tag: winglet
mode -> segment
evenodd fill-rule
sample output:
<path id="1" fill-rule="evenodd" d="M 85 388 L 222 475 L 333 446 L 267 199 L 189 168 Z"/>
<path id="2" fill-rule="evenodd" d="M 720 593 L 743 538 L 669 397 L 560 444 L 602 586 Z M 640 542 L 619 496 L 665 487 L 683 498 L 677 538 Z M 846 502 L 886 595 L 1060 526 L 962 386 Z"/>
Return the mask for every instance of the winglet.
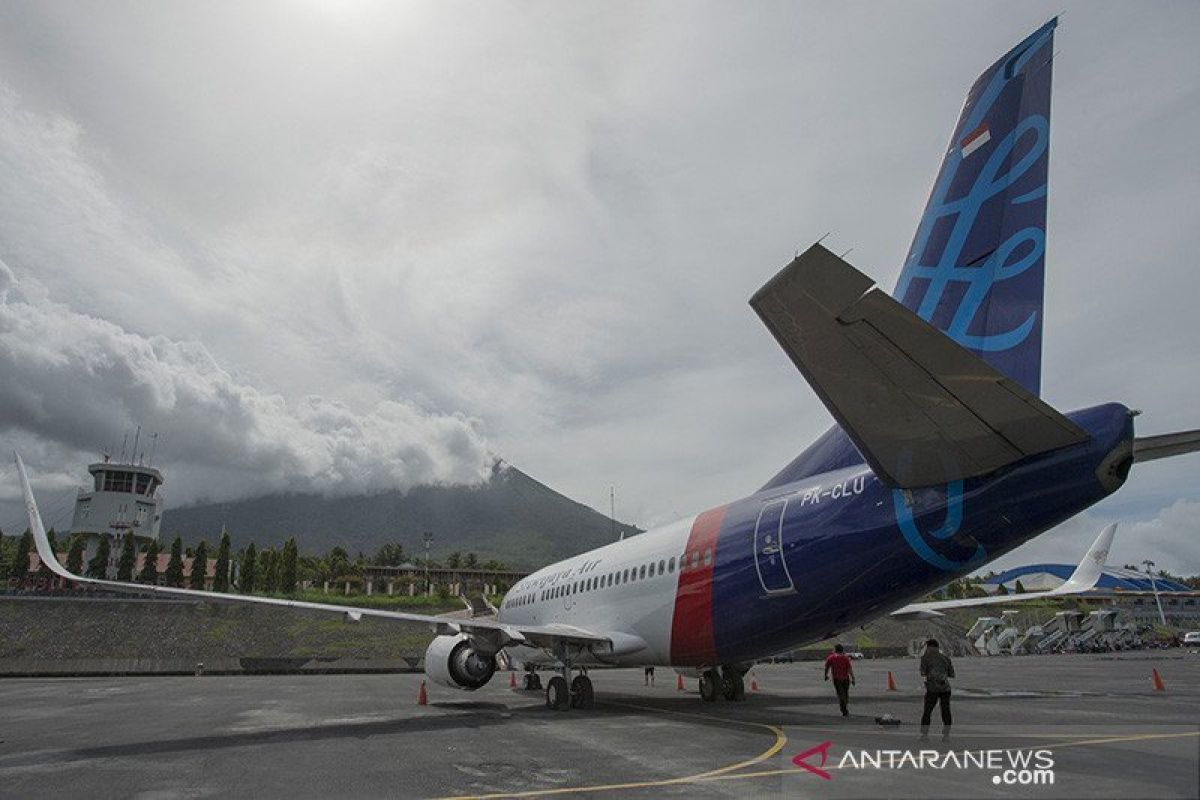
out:
<path id="1" fill-rule="evenodd" d="M 1002 604 L 1006 605 L 1034 599 L 1081 594 L 1094 589 L 1100 578 L 1115 535 L 1117 524 L 1113 523 L 1105 527 L 1087 551 L 1069 578 L 1057 588 L 1048 591 L 1009 595 L 1000 595 L 910 604 L 891 613 L 892 618 L 907 620 L 922 620 L 940 616 L 941 611 L 956 608 Z"/>
<path id="2" fill-rule="evenodd" d="M 1095 587 L 1100 578 L 1113 542 L 1117 526 L 1115 522 L 1104 528 L 1088 550 L 1069 578 L 1063 584 L 1051 591 L 1051 595 L 1074 594 L 1089 591 Z"/>
<path id="3" fill-rule="evenodd" d="M 14 456 L 19 479 L 21 484 L 24 500 L 29 519 L 30 528 L 40 560 L 54 573 L 69 580 L 81 580 L 81 577 L 70 572 L 58 562 L 50 544 L 20 455 L 14 450 Z"/>

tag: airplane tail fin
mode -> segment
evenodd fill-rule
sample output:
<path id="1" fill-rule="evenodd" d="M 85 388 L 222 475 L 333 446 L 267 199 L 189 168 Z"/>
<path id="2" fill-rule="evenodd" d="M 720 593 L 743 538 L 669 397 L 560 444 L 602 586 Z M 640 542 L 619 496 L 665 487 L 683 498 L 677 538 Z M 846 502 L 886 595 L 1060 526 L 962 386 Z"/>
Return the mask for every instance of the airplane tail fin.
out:
<path id="1" fill-rule="evenodd" d="M 1052 19 L 987 68 L 970 89 L 892 297 L 1036 396 L 1040 394 L 1047 177 L 1053 34 L 1058 20 Z M 835 426 L 776 474 L 762 489 L 769 489 L 863 461 L 845 431 Z"/>
<path id="2" fill-rule="evenodd" d="M 1058 19 L 1052 19 L 999 59 L 981 75 L 970 89 L 893 295 L 901 303 L 1037 396 L 1040 386 L 1047 181 L 1053 35 Z"/>

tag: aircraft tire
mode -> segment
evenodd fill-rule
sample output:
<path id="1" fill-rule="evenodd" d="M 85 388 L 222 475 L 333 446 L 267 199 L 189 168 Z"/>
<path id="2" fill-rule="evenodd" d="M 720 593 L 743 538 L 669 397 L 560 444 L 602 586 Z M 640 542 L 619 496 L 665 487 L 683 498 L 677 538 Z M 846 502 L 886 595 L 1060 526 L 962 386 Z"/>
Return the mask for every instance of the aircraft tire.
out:
<path id="1" fill-rule="evenodd" d="M 734 670 L 729 668 L 722 669 L 721 680 L 721 690 L 725 699 L 729 701 L 741 701 L 745 699 L 745 684 L 742 676 Z"/>
<path id="2" fill-rule="evenodd" d="M 720 683 L 719 678 L 715 670 L 707 670 L 701 674 L 699 682 L 699 688 L 702 699 L 706 702 L 712 702 L 716 701 L 719 691 Z"/>
<path id="3" fill-rule="evenodd" d="M 564 678 L 560 676 L 554 676 L 547 682 L 546 689 L 546 707 L 553 710 L 565 710 L 569 708 L 571 704 L 571 699 L 567 684 Z"/>
<path id="4" fill-rule="evenodd" d="M 582 675 L 578 675 L 573 680 L 571 684 L 571 707 L 581 709 L 591 709 L 594 705 L 594 692 L 592 683 L 589 677 Z"/>

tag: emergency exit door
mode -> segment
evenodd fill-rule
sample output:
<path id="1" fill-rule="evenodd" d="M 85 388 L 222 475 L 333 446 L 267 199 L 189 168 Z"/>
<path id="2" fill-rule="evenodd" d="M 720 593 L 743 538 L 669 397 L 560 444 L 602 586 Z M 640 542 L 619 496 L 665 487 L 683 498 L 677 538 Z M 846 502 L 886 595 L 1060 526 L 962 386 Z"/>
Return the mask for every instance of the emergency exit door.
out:
<path id="1" fill-rule="evenodd" d="M 756 522 L 754 538 L 755 560 L 759 578 L 764 591 L 769 595 L 778 595 L 791 593 L 795 591 L 794 585 L 784 558 L 784 543 L 782 537 L 782 526 L 787 500 L 781 500 L 767 505 L 762 509 Z"/>

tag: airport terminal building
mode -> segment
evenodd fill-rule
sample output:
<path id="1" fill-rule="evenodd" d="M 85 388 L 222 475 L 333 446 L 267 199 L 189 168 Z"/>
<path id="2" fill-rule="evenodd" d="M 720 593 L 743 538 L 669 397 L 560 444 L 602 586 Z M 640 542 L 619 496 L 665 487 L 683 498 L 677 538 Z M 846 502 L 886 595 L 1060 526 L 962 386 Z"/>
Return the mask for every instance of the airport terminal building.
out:
<path id="1" fill-rule="evenodd" d="M 1157 590 L 1164 615 L 1169 623 L 1187 627 L 1200 627 L 1200 592 L 1178 581 L 1156 576 L 1152 579 L 1145 573 L 1134 569 L 1106 565 L 1094 590 L 1079 598 L 1087 605 L 1103 605 L 1119 609 L 1125 619 L 1136 623 L 1155 624 L 1159 622 L 1158 605 L 1154 596 Z M 1002 585 L 1008 594 L 1017 593 L 1017 581 L 1027 593 L 1052 590 L 1062 584 L 1074 571 L 1075 565 L 1041 563 L 1014 568 L 995 575 L 984 582 L 983 589 L 990 594 L 998 594 Z"/>

